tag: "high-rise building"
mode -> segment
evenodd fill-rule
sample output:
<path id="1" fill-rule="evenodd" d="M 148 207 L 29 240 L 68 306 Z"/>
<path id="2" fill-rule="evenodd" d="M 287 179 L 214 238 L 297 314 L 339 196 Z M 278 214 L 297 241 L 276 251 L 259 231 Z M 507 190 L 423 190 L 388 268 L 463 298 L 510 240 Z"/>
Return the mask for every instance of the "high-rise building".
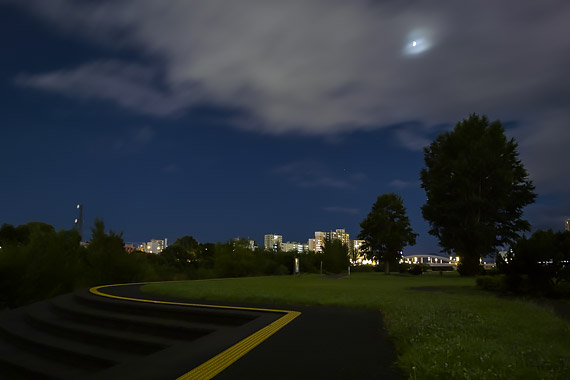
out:
<path id="1" fill-rule="evenodd" d="M 565 224 L 565 229 L 566 231 L 570 231 L 570 219 L 566 219 Z"/>
<path id="2" fill-rule="evenodd" d="M 152 253 L 157 254 L 162 252 L 167 246 L 167 238 L 163 239 L 165 240 L 157 239 L 151 239 L 151 241 L 146 243 L 142 243 L 139 247 L 141 249 L 145 252 L 148 253 Z"/>
<path id="3" fill-rule="evenodd" d="M 282 235 L 272 234 L 267 234 L 265 235 L 264 236 L 264 248 L 267 250 L 271 250 L 275 252 L 283 250 L 282 249 L 283 238 Z"/>
<path id="4" fill-rule="evenodd" d="M 285 252 L 295 251 L 299 253 L 306 252 L 310 249 L 309 248 L 308 244 L 304 244 L 296 242 L 284 242 L 286 243 L 282 243 L 282 251 Z"/>
<path id="5" fill-rule="evenodd" d="M 320 231 L 315 231 L 315 239 L 309 239 L 308 244 L 310 251 L 318 252 L 322 252 L 326 240 L 340 240 L 344 244 L 350 248 L 350 234 L 346 233 L 345 229 L 337 229 L 334 231 L 328 231 L 324 232 Z"/>
<path id="6" fill-rule="evenodd" d="M 350 246 L 350 234 L 346 233 L 345 229 L 337 229 L 334 231 L 327 231 L 325 234 L 325 239 L 330 240 L 340 240 L 344 245 L 349 246 Z"/>
<path id="7" fill-rule="evenodd" d="M 316 252 L 322 252 L 324 246 L 325 238 L 325 232 L 320 231 L 316 231 L 315 233 L 315 237 L 314 239 L 312 238 L 308 240 L 309 251 Z"/>

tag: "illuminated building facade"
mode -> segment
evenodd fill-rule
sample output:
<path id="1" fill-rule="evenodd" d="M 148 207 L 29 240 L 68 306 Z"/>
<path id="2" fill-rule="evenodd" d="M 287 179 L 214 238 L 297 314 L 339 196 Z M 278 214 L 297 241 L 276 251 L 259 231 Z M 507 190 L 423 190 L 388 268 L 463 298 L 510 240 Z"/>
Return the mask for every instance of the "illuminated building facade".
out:
<path id="1" fill-rule="evenodd" d="M 162 252 L 167 246 L 167 239 L 165 238 L 164 240 L 158 239 L 151 239 L 151 241 L 146 243 L 142 243 L 138 248 L 147 253 L 152 253 L 157 254 Z"/>
<path id="2" fill-rule="evenodd" d="M 274 251 L 274 252 L 281 251 L 283 250 L 282 246 L 283 242 L 283 238 L 282 235 L 272 234 L 268 234 L 264 235 L 264 249 Z"/>

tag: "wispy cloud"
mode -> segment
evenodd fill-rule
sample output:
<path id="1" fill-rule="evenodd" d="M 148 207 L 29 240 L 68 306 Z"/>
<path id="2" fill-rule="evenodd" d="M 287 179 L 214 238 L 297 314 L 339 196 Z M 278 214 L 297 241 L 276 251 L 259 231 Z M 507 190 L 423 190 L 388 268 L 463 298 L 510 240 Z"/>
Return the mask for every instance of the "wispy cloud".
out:
<path id="1" fill-rule="evenodd" d="M 293 183 L 302 188 L 323 187 L 333 188 L 341 190 L 345 190 L 354 188 L 356 184 L 367 177 L 361 172 L 349 173 L 343 170 L 339 172 L 320 162 L 309 160 L 292 162 L 281 166 L 275 169 L 276 174 L 283 176 Z"/>
<path id="2" fill-rule="evenodd" d="M 170 164 L 162 168 L 165 173 L 172 174 L 178 173 L 181 170 L 179 166 L 175 164 Z"/>
<path id="3" fill-rule="evenodd" d="M 360 210 L 356 208 L 352 208 L 333 206 L 329 206 L 331 207 L 324 207 L 323 210 L 327 212 L 336 213 L 342 213 L 347 214 L 356 215 L 360 213 Z"/>
<path id="4" fill-rule="evenodd" d="M 153 68 L 119 61 L 106 60 L 93 62 L 70 70 L 61 70 L 35 75 L 21 74 L 15 78 L 15 83 L 21 86 L 34 88 L 87 99 L 93 99 L 111 101 L 125 108 L 131 109 L 141 113 L 159 116 L 171 115 L 198 101 L 191 87 L 180 88 L 175 91 L 171 90 L 162 91 L 152 86 L 157 76 Z"/>
<path id="5" fill-rule="evenodd" d="M 140 144 L 146 144 L 152 141 L 152 140 L 155 135 L 154 129 L 152 127 L 148 126 L 144 126 L 134 131 L 134 134 L 133 139 L 135 143 Z"/>
<path id="6" fill-rule="evenodd" d="M 398 179 L 395 179 L 389 183 L 389 186 L 401 189 L 408 188 L 414 186 L 419 186 L 421 182 L 417 181 L 406 181 Z"/>
<path id="7" fill-rule="evenodd" d="M 432 141 L 427 136 L 416 129 L 401 127 L 395 131 L 395 135 L 398 141 L 406 148 L 412 151 L 422 151 L 424 147 L 429 145 Z"/>

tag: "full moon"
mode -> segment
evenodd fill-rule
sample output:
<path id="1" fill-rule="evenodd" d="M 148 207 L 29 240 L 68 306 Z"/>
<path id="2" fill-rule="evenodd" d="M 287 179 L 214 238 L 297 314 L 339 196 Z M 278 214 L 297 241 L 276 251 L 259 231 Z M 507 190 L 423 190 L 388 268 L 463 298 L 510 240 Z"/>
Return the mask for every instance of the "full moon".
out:
<path id="1" fill-rule="evenodd" d="M 414 47 L 417 45 L 416 41 L 413 41 L 412 44 L 413 48 Z"/>

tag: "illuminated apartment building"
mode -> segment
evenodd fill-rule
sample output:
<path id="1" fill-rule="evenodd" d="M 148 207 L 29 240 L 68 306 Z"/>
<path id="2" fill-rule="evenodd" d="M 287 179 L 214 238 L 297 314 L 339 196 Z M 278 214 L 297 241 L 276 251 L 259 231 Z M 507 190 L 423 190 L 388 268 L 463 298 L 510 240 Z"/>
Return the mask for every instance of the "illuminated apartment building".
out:
<path id="1" fill-rule="evenodd" d="M 322 252 L 326 240 L 340 240 L 344 244 L 350 248 L 350 234 L 346 233 L 345 229 L 337 229 L 334 231 L 325 231 L 327 232 L 317 231 L 315 233 L 315 238 L 308 241 L 309 250 L 315 252 Z"/>
<path id="2" fill-rule="evenodd" d="M 345 229 L 337 229 L 334 231 L 330 230 L 332 231 L 325 232 L 325 239 L 330 240 L 339 240 L 345 245 L 349 247 L 350 247 L 350 234 L 346 233 Z"/>
<path id="3" fill-rule="evenodd" d="M 143 244 L 139 245 L 139 249 L 143 250 L 144 252 L 157 254 L 162 252 L 167 246 L 167 239 L 165 238 L 164 240 L 156 239 L 151 239 L 151 241 L 146 243 L 141 243 Z"/>
<path id="4" fill-rule="evenodd" d="M 282 247 L 283 242 L 283 238 L 282 235 L 272 234 L 266 234 L 268 235 L 264 235 L 264 248 L 267 250 L 271 250 L 275 252 L 283 250 Z"/>
<path id="5" fill-rule="evenodd" d="M 315 234 L 315 238 L 308 241 L 309 251 L 316 252 L 322 252 L 325 240 L 325 233 L 320 231 L 316 231 Z"/>
<path id="6" fill-rule="evenodd" d="M 282 243 L 282 251 L 285 252 L 295 251 L 299 253 L 306 252 L 310 249 L 309 248 L 308 244 L 306 244 L 295 242 L 284 242 L 286 243 Z"/>

